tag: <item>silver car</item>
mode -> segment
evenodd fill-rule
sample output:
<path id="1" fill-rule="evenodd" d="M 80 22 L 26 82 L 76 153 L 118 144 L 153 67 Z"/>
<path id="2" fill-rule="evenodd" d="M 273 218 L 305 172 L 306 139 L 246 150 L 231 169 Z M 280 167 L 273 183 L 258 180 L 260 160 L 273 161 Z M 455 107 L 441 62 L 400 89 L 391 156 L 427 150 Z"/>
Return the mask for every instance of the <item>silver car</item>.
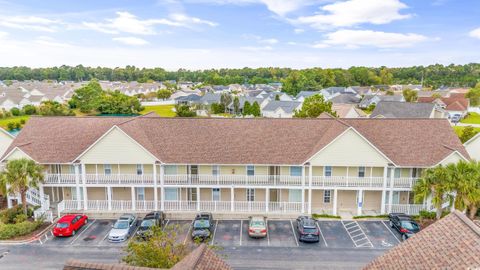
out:
<path id="1" fill-rule="evenodd" d="M 121 242 L 125 241 L 133 234 L 137 224 L 137 218 L 135 215 L 131 214 L 123 214 L 115 223 L 112 227 L 111 231 L 109 233 L 108 237 L 108 241 L 113 242 Z"/>

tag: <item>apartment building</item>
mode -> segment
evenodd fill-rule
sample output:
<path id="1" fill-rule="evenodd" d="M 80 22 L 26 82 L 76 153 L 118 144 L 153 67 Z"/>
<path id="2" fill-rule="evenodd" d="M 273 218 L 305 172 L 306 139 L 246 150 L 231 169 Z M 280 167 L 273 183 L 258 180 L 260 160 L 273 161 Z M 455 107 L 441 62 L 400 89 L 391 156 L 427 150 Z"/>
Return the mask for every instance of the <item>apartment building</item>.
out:
<path id="1" fill-rule="evenodd" d="M 197 118 L 162 118 L 150 115 L 129 118 L 117 117 L 33 117 L 3 155 L 2 162 L 25 157 L 45 166 L 45 181 L 38 192 L 41 198 L 48 198 L 50 205 L 57 205 L 58 211 L 91 211 L 106 212 L 163 210 L 172 212 L 189 211 L 209 211 L 223 213 L 309 214 L 318 213 L 359 215 L 392 212 L 416 213 L 421 209 L 428 208 L 430 203 L 414 204 L 412 189 L 423 169 L 471 158 L 445 119 L 227 119 Z"/>

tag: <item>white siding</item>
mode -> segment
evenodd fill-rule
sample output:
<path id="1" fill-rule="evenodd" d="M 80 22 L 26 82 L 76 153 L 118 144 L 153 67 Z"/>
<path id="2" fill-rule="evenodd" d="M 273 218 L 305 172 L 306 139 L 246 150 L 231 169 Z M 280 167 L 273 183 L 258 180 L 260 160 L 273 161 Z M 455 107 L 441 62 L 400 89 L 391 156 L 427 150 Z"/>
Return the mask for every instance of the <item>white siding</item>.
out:
<path id="1" fill-rule="evenodd" d="M 156 159 L 132 139 L 117 128 L 114 128 L 91 148 L 79 158 L 83 163 L 94 164 L 100 163 L 103 164 L 139 164 L 154 163 Z"/>
<path id="2" fill-rule="evenodd" d="M 453 153 L 446 157 L 441 163 L 443 165 L 449 164 L 452 163 L 456 163 L 461 160 L 463 160 L 463 159 L 457 152 L 453 152 Z"/>
<path id="3" fill-rule="evenodd" d="M 471 158 L 476 160 L 479 161 L 480 161 L 480 134 L 476 136 L 467 143 L 466 142 L 465 147 Z"/>
<path id="4" fill-rule="evenodd" d="M 8 131 L 6 131 L 0 130 L 0 156 L 4 156 L 3 155 L 7 149 L 10 145 L 13 140 L 13 137 L 5 133 Z"/>
<path id="5" fill-rule="evenodd" d="M 356 166 L 379 167 L 385 166 L 390 162 L 386 158 L 367 141 L 354 131 L 351 128 L 341 135 L 332 143 L 315 155 L 311 160 L 311 164 L 315 166 L 323 165 L 338 166 Z"/>

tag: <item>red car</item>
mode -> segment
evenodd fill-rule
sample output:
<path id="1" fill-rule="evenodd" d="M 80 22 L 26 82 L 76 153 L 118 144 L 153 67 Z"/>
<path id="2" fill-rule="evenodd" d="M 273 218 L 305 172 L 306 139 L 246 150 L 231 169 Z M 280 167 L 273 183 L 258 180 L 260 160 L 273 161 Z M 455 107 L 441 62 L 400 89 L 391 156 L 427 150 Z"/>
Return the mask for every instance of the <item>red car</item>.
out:
<path id="1" fill-rule="evenodd" d="M 76 214 L 69 214 L 71 215 L 66 215 L 60 218 L 54 228 L 52 234 L 58 237 L 61 236 L 71 236 L 75 235 L 78 230 L 83 226 L 87 224 L 88 222 L 88 218 L 86 215 Z"/>

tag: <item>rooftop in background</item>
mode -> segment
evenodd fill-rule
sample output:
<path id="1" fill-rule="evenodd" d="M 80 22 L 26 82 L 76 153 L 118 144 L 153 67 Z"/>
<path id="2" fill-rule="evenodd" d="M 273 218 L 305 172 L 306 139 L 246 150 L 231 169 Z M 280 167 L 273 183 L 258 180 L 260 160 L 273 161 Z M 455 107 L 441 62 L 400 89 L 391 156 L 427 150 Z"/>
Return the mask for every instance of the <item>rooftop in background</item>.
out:
<path id="1" fill-rule="evenodd" d="M 376 117 L 395 118 L 431 118 L 432 113 L 435 107 L 434 103 L 418 103 L 402 102 L 386 101 L 382 101 L 378 103 L 370 116 L 372 118 Z"/>

